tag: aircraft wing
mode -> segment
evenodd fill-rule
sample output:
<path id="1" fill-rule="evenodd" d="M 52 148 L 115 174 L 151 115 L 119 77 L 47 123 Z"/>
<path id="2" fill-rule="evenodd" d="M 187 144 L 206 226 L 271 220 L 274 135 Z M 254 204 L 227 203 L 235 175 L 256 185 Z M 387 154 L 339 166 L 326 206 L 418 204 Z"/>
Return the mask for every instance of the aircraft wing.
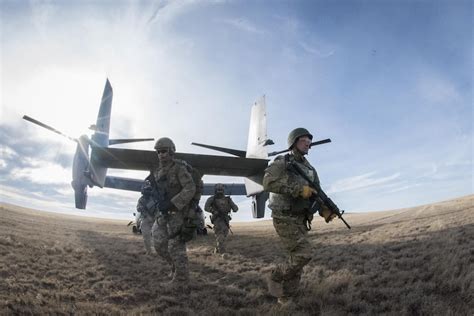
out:
<path id="1" fill-rule="evenodd" d="M 180 153 L 175 153 L 175 158 L 183 160 L 187 162 L 203 174 L 212 175 L 231 176 L 250 177 L 261 174 L 263 178 L 264 169 L 267 167 L 269 160 L 256 158 L 231 157 L 211 155 Z M 92 147 L 91 160 L 95 160 L 98 165 L 107 168 L 112 168 L 136 170 L 150 170 L 156 166 L 158 161 L 155 151 L 115 148 Z"/>
<path id="2" fill-rule="evenodd" d="M 106 176 L 105 183 L 104 187 L 140 192 L 144 180 L 140 179 L 135 179 L 122 177 L 110 176 Z M 245 184 L 229 183 L 225 183 L 224 186 L 226 195 L 246 195 Z M 203 189 L 202 195 L 214 195 L 215 183 L 205 183 Z"/>

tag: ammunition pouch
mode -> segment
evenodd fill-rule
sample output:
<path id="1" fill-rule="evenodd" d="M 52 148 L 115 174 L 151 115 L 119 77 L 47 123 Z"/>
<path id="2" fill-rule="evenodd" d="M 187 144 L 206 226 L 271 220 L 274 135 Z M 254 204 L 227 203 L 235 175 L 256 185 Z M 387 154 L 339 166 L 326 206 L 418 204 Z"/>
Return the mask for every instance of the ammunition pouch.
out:
<path id="1" fill-rule="evenodd" d="M 154 218 L 155 217 L 158 210 L 158 205 L 159 203 L 154 198 L 150 198 L 148 202 L 146 203 L 145 208 L 145 213 Z"/>
<path id="2" fill-rule="evenodd" d="M 223 219 L 227 226 L 228 227 L 230 227 L 230 223 L 231 217 L 229 214 L 219 213 L 215 213 L 211 215 L 210 218 L 212 224 L 215 224 L 216 219 L 220 218 Z"/>
<path id="3" fill-rule="evenodd" d="M 200 217 L 198 213 L 197 212 L 197 208 L 192 206 L 191 206 L 188 211 L 188 212 L 184 218 L 180 233 L 180 239 L 185 242 L 187 242 L 191 240 L 195 237 L 196 233 L 196 231 L 200 222 Z"/>

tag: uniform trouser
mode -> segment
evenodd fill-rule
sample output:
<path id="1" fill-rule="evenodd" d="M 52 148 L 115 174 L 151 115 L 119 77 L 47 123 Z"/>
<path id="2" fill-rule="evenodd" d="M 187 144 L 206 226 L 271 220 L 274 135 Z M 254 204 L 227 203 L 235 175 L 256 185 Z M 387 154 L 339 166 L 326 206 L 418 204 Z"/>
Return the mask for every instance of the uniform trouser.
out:
<path id="1" fill-rule="evenodd" d="M 216 249 L 218 253 L 223 253 L 226 251 L 225 244 L 225 240 L 228 235 L 229 231 L 229 228 L 225 219 L 218 217 L 214 220 L 214 230 L 216 241 Z"/>
<path id="2" fill-rule="evenodd" d="M 141 228 L 143 238 L 145 247 L 147 253 L 151 253 L 152 249 L 152 242 L 153 244 L 152 235 L 156 233 L 155 232 L 157 228 L 157 226 L 154 218 L 148 215 L 145 215 L 142 220 L 140 228 Z"/>
<path id="3" fill-rule="evenodd" d="M 183 223 L 183 215 L 178 212 L 166 215 L 160 214 L 157 219 L 157 228 L 153 236 L 154 244 L 157 254 L 170 264 L 175 270 L 174 278 L 178 281 L 185 281 L 189 279 L 188 262 L 186 251 L 186 244 L 180 237 L 179 232 Z"/>
<path id="4" fill-rule="evenodd" d="M 303 217 L 287 217 L 283 218 L 273 218 L 273 224 L 277 233 L 280 238 L 283 247 L 288 257 L 286 262 L 277 266 L 272 272 L 271 278 L 276 282 L 281 283 L 283 288 L 283 296 L 289 297 L 295 295 L 300 281 L 303 268 L 311 259 L 311 255 L 312 249 L 311 245 L 307 239 L 307 232 Z"/>

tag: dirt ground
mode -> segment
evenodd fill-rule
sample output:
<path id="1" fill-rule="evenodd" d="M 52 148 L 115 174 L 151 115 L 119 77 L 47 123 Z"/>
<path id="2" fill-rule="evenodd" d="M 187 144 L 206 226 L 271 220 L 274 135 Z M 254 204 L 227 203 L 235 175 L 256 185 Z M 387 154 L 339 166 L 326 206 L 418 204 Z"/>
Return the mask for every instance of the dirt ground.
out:
<path id="1" fill-rule="evenodd" d="M 344 217 L 354 227 L 350 231 L 338 220 L 326 225 L 318 216 L 308 237 L 314 245 L 314 258 L 304 270 L 300 294 L 294 306 L 284 309 L 278 308 L 266 287 L 265 278 L 274 263 L 285 259 L 270 221 L 251 223 L 234 223 L 228 242 L 229 255 L 222 256 L 213 254 L 214 235 L 199 237 L 188 244 L 191 278 L 190 293 L 185 294 L 165 284 L 169 279 L 170 269 L 159 258 L 145 256 L 142 238 L 132 234 L 127 222 L 71 216 L 26 209 L 9 205 L 0 206 L 0 314 L 96 314 L 218 315 L 348 315 L 353 314 L 386 315 L 474 315 L 474 195 L 439 203 L 394 211 L 359 214 L 348 214 Z"/>

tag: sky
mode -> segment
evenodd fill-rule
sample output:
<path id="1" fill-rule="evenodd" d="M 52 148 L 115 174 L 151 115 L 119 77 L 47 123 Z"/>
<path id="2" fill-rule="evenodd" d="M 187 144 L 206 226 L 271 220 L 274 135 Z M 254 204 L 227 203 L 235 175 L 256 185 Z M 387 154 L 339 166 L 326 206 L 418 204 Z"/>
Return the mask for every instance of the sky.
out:
<path id="1" fill-rule="evenodd" d="M 25 113 L 73 137 L 91 133 L 87 128 L 95 122 L 105 81 L 108 77 L 114 90 L 110 138 L 155 137 L 171 136 L 180 152 L 217 154 L 209 150 L 192 146 L 191 141 L 246 150 L 251 105 L 262 95 L 266 97 L 268 136 L 275 142 L 270 151 L 285 149 L 288 132 L 297 127 L 306 127 L 318 139 L 330 138 L 332 143 L 311 148 L 308 159 L 318 172 L 323 189 L 346 212 L 365 212 L 405 208 L 473 194 L 473 6 L 471 1 L 355 1 L 104 1 L 14 1 L 0 0 L 0 101 L 0 202 L 58 212 L 131 220 L 140 193 L 119 190 L 90 188 L 87 210 L 74 210 L 74 195 L 70 184 L 75 143 L 20 119 Z M 233 218 L 240 221 L 252 220 L 249 197 L 233 197 L 241 209 Z M 109 169 L 110 175 L 144 178 L 146 173 Z M 204 180 L 243 183 L 243 179 L 205 176 Z M 152 150 L 153 142 L 121 146 Z"/>

